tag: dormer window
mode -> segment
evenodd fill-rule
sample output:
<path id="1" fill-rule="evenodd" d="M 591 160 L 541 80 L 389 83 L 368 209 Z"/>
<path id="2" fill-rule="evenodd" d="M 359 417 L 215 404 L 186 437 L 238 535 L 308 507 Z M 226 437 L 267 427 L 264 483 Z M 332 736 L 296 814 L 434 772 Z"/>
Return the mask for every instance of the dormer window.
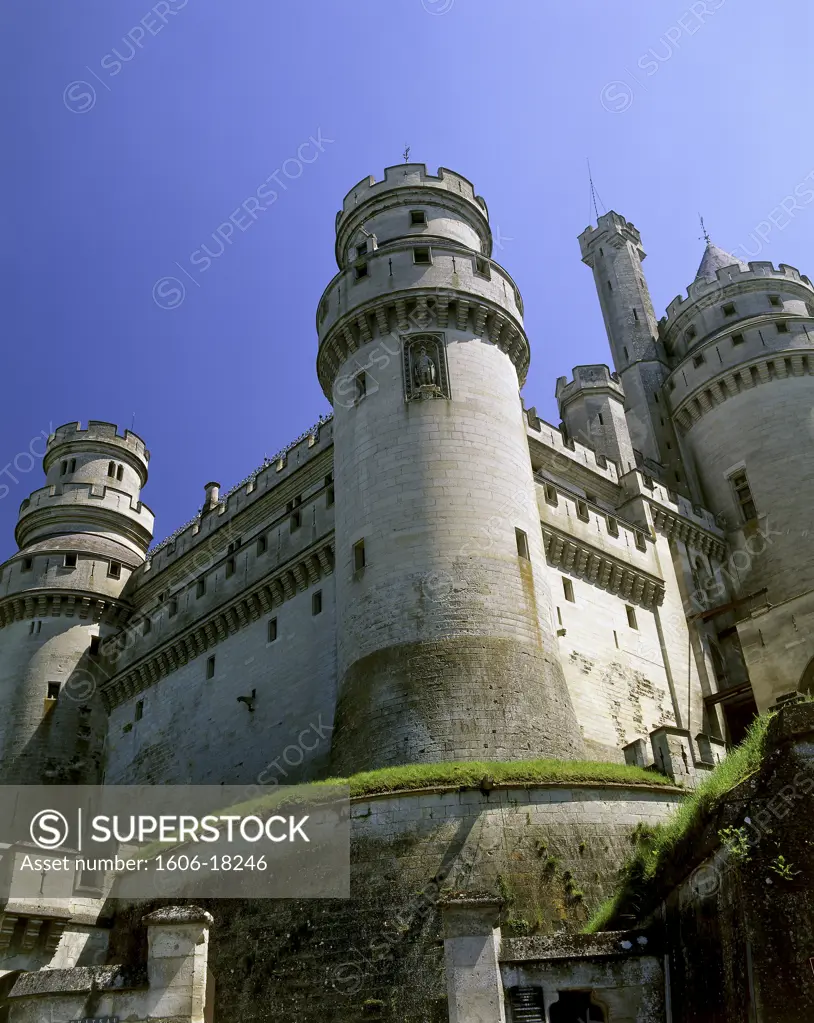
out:
<path id="1" fill-rule="evenodd" d="M 426 225 L 426 214 L 424 210 L 410 210 L 410 218 L 411 226 L 419 226 Z"/>

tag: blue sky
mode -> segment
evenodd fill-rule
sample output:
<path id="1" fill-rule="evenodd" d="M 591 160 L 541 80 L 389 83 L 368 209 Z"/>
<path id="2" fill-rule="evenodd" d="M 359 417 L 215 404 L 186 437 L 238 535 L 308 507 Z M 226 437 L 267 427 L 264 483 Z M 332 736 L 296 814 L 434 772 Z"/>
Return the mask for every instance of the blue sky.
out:
<path id="1" fill-rule="evenodd" d="M 581 264 L 576 237 L 589 222 L 588 156 L 600 198 L 640 227 L 649 257 L 644 265 L 658 314 L 691 281 L 703 250 L 698 210 L 719 246 L 814 273 L 814 138 L 810 130 L 811 0 L 616 1 L 480 0 L 115 0 L 6 0 L 0 11 L 3 136 L 2 178 L 3 400 L 0 406 L 0 558 L 11 554 L 18 503 L 43 481 L 28 452 L 42 450 L 41 436 L 63 422 L 97 418 L 136 428 L 152 450 L 151 479 L 142 496 L 157 514 L 157 540 L 193 516 L 210 478 L 230 487 L 330 409 L 316 382 L 314 309 L 333 273 L 333 223 L 343 195 L 358 180 L 399 161 L 406 142 L 414 160 L 454 169 L 469 177 L 486 200 L 499 244 L 494 253 L 521 287 L 533 353 L 525 401 L 555 423 L 554 381 L 576 364 L 609 360 L 590 271 Z M 266 207 L 206 265 L 202 246 L 218 252 L 211 235 L 265 182 Z"/>

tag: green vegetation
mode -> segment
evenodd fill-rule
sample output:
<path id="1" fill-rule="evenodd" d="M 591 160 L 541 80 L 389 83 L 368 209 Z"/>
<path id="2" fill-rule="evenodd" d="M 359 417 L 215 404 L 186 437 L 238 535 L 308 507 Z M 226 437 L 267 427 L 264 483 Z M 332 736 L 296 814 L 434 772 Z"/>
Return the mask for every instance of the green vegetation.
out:
<path id="1" fill-rule="evenodd" d="M 430 787 L 454 787 L 469 788 L 492 787 L 503 784 L 576 784 L 580 783 L 670 785 L 674 784 L 670 779 L 658 773 L 633 766 L 589 761 L 533 760 L 506 762 L 482 761 L 411 765 L 387 768 L 357 774 L 348 779 L 351 797 Z M 333 784 L 343 784 L 343 779 L 333 779 Z"/>
<path id="2" fill-rule="evenodd" d="M 768 714 L 755 719 L 746 737 L 682 803 L 668 819 L 654 828 L 640 828 L 636 847 L 621 872 L 621 883 L 615 894 L 600 905 L 585 928 L 585 933 L 594 933 L 605 928 L 619 909 L 625 904 L 635 904 L 640 893 L 663 869 L 670 861 L 678 845 L 691 831 L 699 826 L 721 797 L 759 769 L 764 753 L 766 734 L 772 715 Z M 731 835 L 731 841 L 738 843 L 738 835 Z"/>
<path id="3" fill-rule="evenodd" d="M 784 880 L 791 881 L 797 875 L 802 872 L 798 870 L 793 870 L 793 864 L 787 862 L 782 854 L 776 857 L 769 865 L 769 869 Z"/>

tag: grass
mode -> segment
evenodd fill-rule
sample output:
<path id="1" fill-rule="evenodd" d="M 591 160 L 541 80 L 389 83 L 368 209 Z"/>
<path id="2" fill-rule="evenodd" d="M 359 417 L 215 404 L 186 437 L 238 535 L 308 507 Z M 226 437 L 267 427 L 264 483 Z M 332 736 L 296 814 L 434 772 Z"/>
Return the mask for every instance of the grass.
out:
<path id="1" fill-rule="evenodd" d="M 510 762 L 478 761 L 412 765 L 387 768 L 356 774 L 347 779 L 332 779 L 334 784 L 349 784 L 351 797 L 422 788 L 447 786 L 476 789 L 507 784 L 556 784 L 601 783 L 663 785 L 674 785 L 672 781 L 663 775 L 632 766 L 591 761 L 532 760 Z"/>
<path id="2" fill-rule="evenodd" d="M 755 719 L 742 743 L 731 751 L 712 773 L 684 800 L 665 822 L 641 833 L 635 850 L 622 869 L 622 880 L 617 892 L 599 906 L 585 928 L 586 934 L 603 930 L 625 903 L 635 900 L 640 891 L 657 876 L 671 859 L 678 845 L 692 830 L 700 825 L 722 797 L 759 769 L 763 758 L 767 728 L 773 715 L 767 714 Z"/>

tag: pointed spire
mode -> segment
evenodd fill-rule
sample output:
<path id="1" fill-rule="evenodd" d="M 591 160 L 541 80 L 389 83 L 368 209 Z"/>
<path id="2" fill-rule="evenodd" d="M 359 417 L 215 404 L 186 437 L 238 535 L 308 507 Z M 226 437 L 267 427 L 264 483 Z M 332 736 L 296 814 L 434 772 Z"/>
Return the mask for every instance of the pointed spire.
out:
<path id="1" fill-rule="evenodd" d="M 706 247 L 696 275 L 696 280 L 702 280 L 715 281 L 717 271 L 725 267 L 736 265 L 745 270 L 749 269 L 748 265 L 741 260 L 714 244 L 705 233 L 707 240 Z"/>

